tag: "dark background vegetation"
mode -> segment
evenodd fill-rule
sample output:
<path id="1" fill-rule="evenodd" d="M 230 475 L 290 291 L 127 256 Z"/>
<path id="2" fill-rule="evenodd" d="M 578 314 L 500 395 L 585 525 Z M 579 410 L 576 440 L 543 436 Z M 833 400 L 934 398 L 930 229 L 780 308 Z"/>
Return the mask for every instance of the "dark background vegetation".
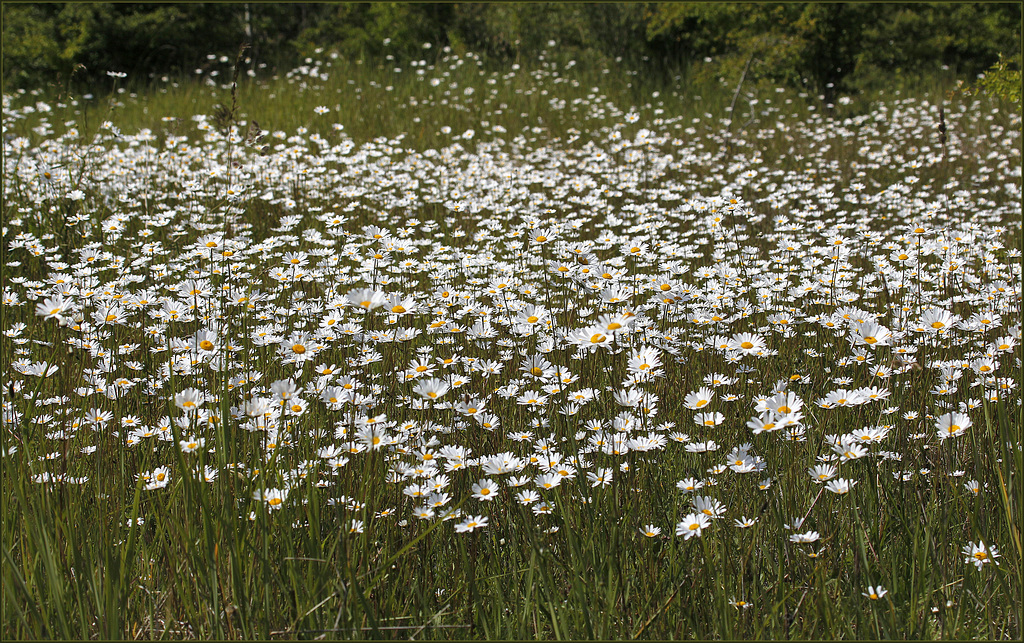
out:
<path id="1" fill-rule="evenodd" d="M 165 74 L 191 74 L 208 63 L 207 54 L 234 56 L 242 42 L 251 43 L 249 64 L 259 72 L 289 69 L 306 58 L 329 52 L 386 64 L 432 58 L 446 45 L 458 53 L 473 51 L 493 67 L 533 58 L 553 40 L 560 55 L 569 56 L 582 65 L 628 66 L 650 76 L 693 72 L 735 77 L 748 67 L 748 79 L 802 87 L 828 96 L 885 87 L 896 78 L 907 81 L 948 73 L 969 80 L 998 61 L 1001 56 L 1020 68 L 1021 3 L 407 3 L 65 3 L 3 4 L 3 80 L 6 87 L 36 87 L 65 82 L 73 74 L 79 86 L 95 82 L 108 71 L 126 72 L 134 82 Z"/>

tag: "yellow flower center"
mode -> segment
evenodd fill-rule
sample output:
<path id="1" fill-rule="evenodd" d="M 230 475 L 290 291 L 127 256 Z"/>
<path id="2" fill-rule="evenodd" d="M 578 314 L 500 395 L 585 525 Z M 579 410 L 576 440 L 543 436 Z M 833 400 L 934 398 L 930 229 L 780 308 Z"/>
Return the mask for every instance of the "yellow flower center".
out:
<path id="1" fill-rule="evenodd" d="M 214 347 L 213 343 L 208 340 L 204 340 L 199 343 L 199 347 L 204 350 L 209 351 L 213 349 Z"/>
<path id="2" fill-rule="evenodd" d="M 591 343 L 596 344 L 604 342 L 606 340 L 606 336 L 599 334 L 594 334 L 590 339 Z"/>
<path id="3" fill-rule="evenodd" d="M 938 321 L 931 323 L 931 327 L 935 329 L 939 329 L 944 328 L 945 324 L 939 321 Z"/>
<path id="4" fill-rule="evenodd" d="M 753 348 L 753 343 L 749 342 L 750 341 L 746 341 L 741 343 L 741 348 L 745 349 L 749 349 Z"/>
<path id="5" fill-rule="evenodd" d="M 304 345 L 300 344 L 294 344 L 292 347 L 293 352 L 297 354 L 302 354 L 306 352 L 306 348 Z"/>
<path id="6" fill-rule="evenodd" d="M 535 316 L 530 316 L 526 319 L 528 323 L 533 324 L 539 321 L 539 317 Z"/>
<path id="7" fill-rule="evenodd" d="M 399 305 L 395 305 L 391 310 L 391 312 L 399 314 L 406 312 L 406 310 L 403 306 Z"/>

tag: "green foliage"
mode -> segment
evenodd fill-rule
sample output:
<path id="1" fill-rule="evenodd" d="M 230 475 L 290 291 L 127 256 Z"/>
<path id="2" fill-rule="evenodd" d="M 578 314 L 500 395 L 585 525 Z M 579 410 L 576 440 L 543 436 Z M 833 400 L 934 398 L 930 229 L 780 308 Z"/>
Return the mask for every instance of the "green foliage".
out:
<path id="1" fill-rule="evenodd" d="M 1011 55 L 1019 51 L 1021 14 L 1019 4 L 969 3 L 935 3 L 926 5 L 871 5 L 880 15 L 864 29 L 863 44 L 858 51 L 853 81 L 858 86 L 882 87 L 890 76 L 924 75 L 937 72 L 944 66 L 962 75 L 973 77 L 987 68 L 1002 54 Z"/>
<path id="2" fill-rule="evenodd" d="M 4 5 L 3 7 L 3 23 L 2 40 L 4 75 L 4 81 L 22 81 L 38 78 L 45 74 L 56 71 L 59 60 L 59 48 L 56 37 L 56 25 L 47 15 L 47 5 Z"/>
<path id="3" fill-rule="evenodd" d="M 810 85 L 821 90 L 839 81 L 850 66 L 856 39 L 853 31 L 860 22 L 857 8 L 849 5 L 815 4 L 743 4 L 673 3 L 659 7 L 649 26 L 649 34 L 675 40 L 684 57 L 692 61 L 711 58 L 716 64 L 702 68 L 703 74 L 737 78 L 749 60 L 751 77 L 798 86 Z"/>
<path id="4" fill-rule="evenodd" d="M 811 88 L 830 97 L 836 93 L 876 89 L 942 72 L 944 66 L 970 75 L 988 67 L 1002 52 L 1017 52 L 1020 35 L 1020 5 L 969 3 L 948 4 L 786 3 L 729 4 L 707 3 L 672 3 L 657 6 L 648 24 L 648 36 L 665 38 L 676 42 L 683 56 L 694 62 L 706 57 L 719 59 L 703 73 L 736 78 L 748 59 L 753 61 L 751 77 Z"/>
<path id="5" fill-rule="evenodd" d="M 1019 54 L 1013 61 L 1008 61 L 1002 58 L 989 69 L 977 82 L 975 86 L 960 85 L 958 92 L 968 96 L 975 95 L 979 93 L 996 97 L 1020 106 L 1022 98 L 1021 93 L 1022 78 L 1020 69 L 1021 58 Z"/>
<path id="6" fill-rule="evenodd" d="M 806 88 L 826 95 L 881 88 L 948 73 L 973 76 L 992 66 L 1001 54 L 1011 58 L 1020 48 L 1020 4 L 972 3 L 881 4 L 859 3 L 364 3 L 350 2 L 330 4 L 292 3 L 199 4 L 115 3 L 64 3 L 4 5 L 3 44 L 4 82 L 27 88 L 53 81 L 56 74 L 67 75 L 76 63 L 84 64 L 93 80 L 108 70 L 126 71 L 133 77 L 171 73 L 187 74 L 204 65 L 208 54 L 232 56 L 242 42 L 250 42 L 250 65 L 293 65 L 300 59 L 331 49 L 348 58 L 376 58 L 390 55 L 395 63 L 429 56 L 423 44 L 480 54 L 485 63 L 502 64 L 531 58 L 556 41 L 558 57 L 590 65 L 634 65 L 647 77 L 689 65 L 697 77 L 737 79 L 750 62 L 748 80 Z"/>
<path id="7" fill-rule="evenodd" d="M 20 86 L 38 85 L 52 80 L 55 74 L 67 75 L 79 63 L 86 68 L 85 81 L 94 82 L 108 71 L 124 72 L 135 78 L 155 73 L 187 73 L 204 62 L 208 53 L 232 54 L 244 39 L 239 6 L 214 3 L 197 5 L 93 3 L 59 3 L 32 5 L 4 5 L 3 54 L 5 82 Z"/>
<path id="8" fill-rule="evenodd" d="M 400 60 L 407 60 L 420 52 L 424 43 L 444 42 L 446 37 L 445 25 L 451 20 L 452 5 L 444 4 L 377 3 L 349 3 L 329 5 L 315 24 L 303 30 L 295 39 L 294 46 L 301 56 L 313 56 L 321 48 L 333 49 L 348 57 L 379 56 L 390 54 Z"/>
<path id="9" fill-rule="evenodd" d="M 651 11 L 649 3 L 617 4 L 608 3 L 585 5 L 574 3 L 534 3 L 528 4 L 458 4 L 450 37 L 454 48 L 474 51 L 496 61 L 519 61 L 547 48 L 549 41 L 557 42 L 557 52 L 567 60 L 574 59 L 579 63 L 608 65 L 618 62 L 636 63 L 656 52 L 658 48 L 647 41 L 645 23 Z"/>

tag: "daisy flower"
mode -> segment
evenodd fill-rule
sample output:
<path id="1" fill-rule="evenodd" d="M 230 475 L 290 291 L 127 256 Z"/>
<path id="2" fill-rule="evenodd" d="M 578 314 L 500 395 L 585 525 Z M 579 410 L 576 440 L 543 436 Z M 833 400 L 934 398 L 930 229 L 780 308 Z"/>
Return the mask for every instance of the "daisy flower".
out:
<path id="1" fill-rule="evenodd" d="M 698 391 L 689 393 L 684 400 L 684 405 L 687 409 L 696 410 L 704 407 L 708 405 L 715 394 L 710 388 L 702 387 Z"/>
<path id="2" fill-rule="evenodd" d="M 868 586 L 867 591 L 862 593 L 863 596 L 871 600 L 879 600 L 889 592 L 883 587 L 879 585 L 877 586 Z"/>
<path id="3" fill-rule="evenodd" d="M 686 541 L 694 537 L 700 537 L 703 530 L 710 526 L 710 518 L 702 513 L 690 513 L 685 516 L 681 522 L 677 524 L 675 532 L 677 536 L 683 536 Z"/>
<path id="4" fill-rule="evenodd" d="M 975 565 L 976 569 L 981 569 L 984 565 L 990 563 L 999 564 L 996 560 L 1000 555 L 996 547 L 990 545 L 986 547 L 984 542 L 979 540 L 978 543 L 969 543 L 963 547 L 961 551 L 964 557 L 965 562 Z"/>
<path id="5" fill-rule="evenodd" d="M 646 537 L 650 538 L 658 536 L 662 532 L 661 528 L 656 526 L 652 524 L 649 524 L 639 529 L 640 533 Z"/>
<path id="6" fill-rule="evenodd" d="M 463 533 L 472 532 L 478 529 L 482 529 L 488 526 L 488 519 L 486 516 L 478 515 L 474 516 L 470 515 L 464 520 L 456 525 L 455 528 L 456 533 Z"/>
<path id="7" fill-rule="evenodd" d="M 940 416 L 936 419 L 935 428 L 940 441 L 959 436 L 964 434 L 969 427 L 972 426 L 972 422 L 966 414 L 956 412 L 952 412 Z"/>

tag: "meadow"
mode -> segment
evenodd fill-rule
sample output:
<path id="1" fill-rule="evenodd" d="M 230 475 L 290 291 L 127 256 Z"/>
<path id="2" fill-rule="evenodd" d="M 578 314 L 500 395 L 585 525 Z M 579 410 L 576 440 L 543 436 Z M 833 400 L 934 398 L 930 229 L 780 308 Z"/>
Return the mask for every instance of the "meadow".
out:
<path id="1" fill-rule="evenodd" d="M 230 58 L 213 56 L 191 79 L 111 77 L 93 96 L 54 89 L 3 95 L 2 363 L 3 638 L 815 639 L 1013 639 L 1021 637 L 1021 114 L 1011 104 L 924 88 L 824 101 L 811 94 L 728 79 L 697 86 L 682 78 L 658 87 L 626 69 L 583 69 L 553 52 L 505 69 L 490 71 L 478 56 L 425 49 L 423 59 L 401 67 L 323 56 L 280 76 L 237 70 Z"/>

